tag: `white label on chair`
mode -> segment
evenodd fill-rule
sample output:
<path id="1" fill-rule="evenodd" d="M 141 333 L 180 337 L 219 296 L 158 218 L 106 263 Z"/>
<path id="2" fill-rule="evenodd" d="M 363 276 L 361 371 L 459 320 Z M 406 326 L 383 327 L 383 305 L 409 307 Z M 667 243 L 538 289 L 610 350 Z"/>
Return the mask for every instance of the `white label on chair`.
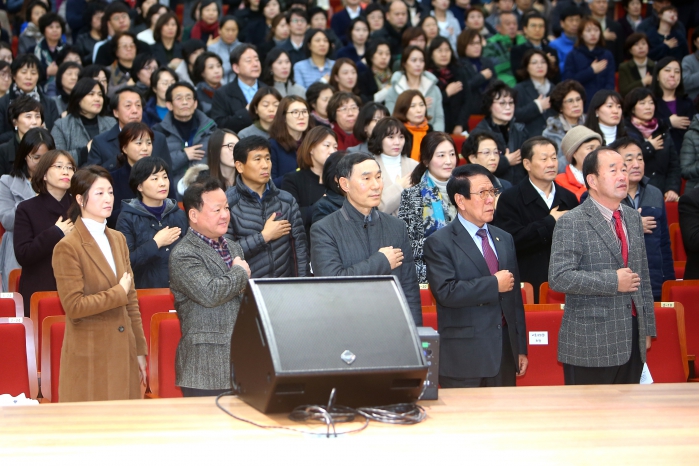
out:
<path id="1" fill-rule="evenodd" d="M 21 323 L 23 322 L 23 318 L 19 317 L 11 317 L 13 318 L 9 318 L 8 321 L 10 323 Z"/>
<path id="2" fill-rule="evenodd" d="M 178 311 L 174 310 L 169 310 L 170 313 L 175 313 Z"/>
<path id="3" fill-rule="evenodd" d="M 422 284 L 419 284 L 419 288 L 422 289 L 429 289 L 429 285 L 424 283 L 420 283 Z"/>
<path id="4" fill-rule="evenodd" d="M 661 302 L 661 307 L 663 308 L 667 308 L 674 307 L 674 302 Z"/>
<path id="5" fill-rule="evenodd" d="M 14 294 L 13 293 L 9 293 L 3 292 L 4 293 L 0 293 L 0 298 L 5 299 L 12 299 Z"/>
<path id="6" fill-rule="evenodd" d="M 529 345 L 548 345 L 548 331 L 539 331 L 537 332 L 529 332 Z"/>

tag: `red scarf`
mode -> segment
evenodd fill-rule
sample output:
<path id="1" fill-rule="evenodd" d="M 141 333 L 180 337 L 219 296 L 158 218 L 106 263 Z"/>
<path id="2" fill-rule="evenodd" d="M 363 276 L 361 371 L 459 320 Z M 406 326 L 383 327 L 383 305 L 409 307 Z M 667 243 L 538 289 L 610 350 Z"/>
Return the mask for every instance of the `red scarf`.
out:
<path id="1" fill-rule="evenodd" d="M 332 123 L 331 127 L 335 133 L 337 137 L 338 146 L 338 150 L 346 150 L 351 147 L 361 144 L 360 143 L 353 134 L 349 133 L 349 134 L 339 127 L 338 123 Z"/>
<path id="2" fill-rule="evenodd" d="M 201 35 L 207 35 L 211 36 L 215 38 L 219 36 L 219 27 L 218 22 L 209 25 L 203 21 L 199 20 L 193 27 L 190 34 L 190 38 L 195 39 L 203 40 Z"/>
<path id="3" fill-rule="evenodd" d="M 654 118 L 647 122 L 642 121 L 634 116 L 632 116 L 631 121 L 634 126 L 641 132 L 643 136 L 646 140 L 652 137 L 652 135 L 658 128 L 658 122 L 656 118 Z"/>

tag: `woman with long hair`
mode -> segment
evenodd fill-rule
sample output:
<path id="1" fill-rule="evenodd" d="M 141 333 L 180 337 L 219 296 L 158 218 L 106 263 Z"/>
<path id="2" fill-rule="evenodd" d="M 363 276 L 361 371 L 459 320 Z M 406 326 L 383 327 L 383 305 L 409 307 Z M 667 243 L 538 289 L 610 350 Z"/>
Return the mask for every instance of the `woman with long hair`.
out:
<path id="1" fill-rule="evenodd" d="M 240 131 L 239 134 L 240 138 L 256 135 L 270 139 L 269 131 L 277 112 L 282 97 L 278 91 L 272 87 L 265 87 L 259 89 L 255 94 L 249 105 L 249 112 L 253 121 L 252 125 Z"/>
<path id="2" fill-rule="evenodd" d="M 601 90 L 596 93 L 590 101 L 585 126 L 602 136 L 605 145 L 609 145 L 619 138 L 626 136 L 626 132 L 623 119 L 622 104 L 622 98 L 618 93 L 612 90 Z"/>
<path id="3" fill-rule="evenodd" d="M 207 51 L 199 55 L 195 62 L 193 72 L 193 79 L 197 92 L 198 109 L 208 114 L 212 105 L 214 92 L 218 89 L 222 87 L 223 75 L 223 62 L 220 56 L 212 52 Z"/>
<path id="4" fill-rule="evenodd" d="M 469 100 L 467 103 L 469 114 L 482 114 L 483 100 L 482 96 L 486 89 L 496 80 L 495 63 L 491 58 L 482 56 L 484 45 L 484 39 L 479 32 L 473 29 L 464 29 L 457 39 L 457 53 L 459 57 L 459 61 L 466 75 L 466 81 L 470 90 Z"/>
<path id="5" fill-rule="evenodd" d="M 530 135 L 540 135 L 546 127 L 546 120 L 552 115 L 550 97 L 553 87 L 551 80 L 555 77 L 555 71 L 544 52 L 536 49 L 529 49 L 524 54 L 521 68 L 515 72 L 521 80 L 515 87 L 517 91 L 517 99 L 515 115 L 517 121 L 524 124 Z"/>
<path id="6" fill-rule="evenodd" d="M 421 156 L 420 161 L 411 174 L 411 181 L 413 186 L 404 190 L 401 195 L 398 217 L 405 221 L 412 249 L 419 283 L 427 283 L 426 268 L 423 258 L 423 248 L 424 240 L 433 233 L 456 219 L 457 213 L 456 207 L 451 203 L 447 191 L 446 186 L 453 170 L 457 165 L 457 154 L 455 145 L 451 137 L 443 132 L 432 132 L 422 139 L 420 152 Z"/>
<path id="7" fill-rule="evenodd" d="M 368 141 L 377 122 L 384 118 L 391 116 L 387 108 L 382 104 L 374 102 L 369 102 L 361 108 L 353 129 L 353 134 L 359 143 L 358 145 L 346 148 L 348 152 L 363 152 L 368 153 Z"/>
<path id="8" fill-rule="evenodd" d="M 330 127 L 331 124 L 328 118 L 327 107 L 330 100 L 334 93 L 333 87 L 326 83 L 322 82 L 316 82 L 309 87 L 306 92 L 306 100 L 313 110 L 312 111 L 312 116 L 315 122 L 315 123 Z"/>
<path id="9" fill-rule="evenodd" d="M 260 60 L 265 60 L 267 55 L 272 49 L 280 47 L 290 36 L 290 29 L 285 14 L 278 14 L 273 19 L 271 23 L 269 32 L 267 33 L 265 42 L 258 47 L 258 51 Z"/>
<path id="10" fill-rule="evenodd" d="M 684 136 L 692 120 L 697 113 L 696 107 L 686 94 L 683 82 L 682 68 L 679 60 L 672 57 L 665 57 L 657 62 L 653 72 L 653 80 L 651 84 L 651 89 L 656 99 L 658 117 L 671 127 L 670 131 L 675 147 L 682 147 Z"/>
<path id="11" fill-rule="evenodd" d="M 177 68 L 183 59 L 182 50 L 182 45 L 179 40 L 181 29 L 177 16 L 173 12 L 169 11 L 160 16 L 154 26 L 153 33 L 154 44 L 151 47 L 151 51 L 159 63 L 172 69 Z"/>
<path id="12" fill-rule="evenodd" d="M 121 233 L 106 227 L 106 219 L 111 214 L 114 201 L 110 174 L 102 167 L 93 165 L 78 170 L 72 178 L 69 192 L 72 198 L 69 214 L 75 228 L 55 246 L 52 262 L 59 297 L 67 318 L 60 369 L 59 394 L 60 402 L 135 399 L 142 398 L 140 385 L 146 385 L 146 345 L 126 240 Z"/>
<path id="13" fill-rule="evenodd" d="M 279 104 L 276 114 L 269 131 L 270 135 L 272 169 L 271 178 L 275 185 L 280 186 L 286 173 L 296 170 L 297 166 L 297 151 L 307 133 L 314 125 L 314 121 L 311 117 L 311 108 L 305 100 L 297 96 L 288 96 L 283 98 Z"/>
<path id="14" fill-rule="evenodd" d="M 289 95 L 296 95 L 306 99 L 306 89 L 295 83 L 292 64 L 288 52 L 279 47 L 275 47 L 265 56 L 261 80 L 267 85 L 276 89 L 282 97 Z"/>
<path id="15" fill-rule="evenodd" d="M 56 281 L 51 263 L 54 247 L 63 237 L 73 229 L 73 222 L 69 219 L 67 212 L 72 199 L 68 193 L 70 181 L 76 169 L 75 162 L 69 153 L 59 150 L 51 150 L 41 156 L 36 166 L 31 186 L 38 195 L 19 203 L 15 214 L 14 233 L 14 248 L 16 259 L 22 269 L 19 291 L 24 300 L 25 315 L 29 316 L 31 295 L 36 291 L 56 291 Z"/>
<path id="16" fill-rule="evenodd" d="M 365 17 L 359 16 L 351 21 L 348 31 L 349 44 L 339 49 L 336 54 L 336 59 L 347 58 L 355 62 L 357 65 L 363 61 L 366 51 L 369 38 L 369 25 Z"/>
<path id="17" fill-rule="evenodd" d="M 550 102 L 555 116 L 551 116 L 547 119 L 546 127 L 541 134 L 555 143 L 558 150 L 558 172 L 563 173 L 568 162 L 562 150 L 562 141 L 566 134 L 574 127 L 584 124 L 585 120 L 584 106 L 586 100 L 584 88 L 577 81 L 571 80 L 565 80 L 554 87 L 550 95 Z"/>
<path id="18" fill-rule="evenodd" d="M 391 79 L 393 74 L 390 61 L 391 57 L 390 44 L 385 38 L 380 36 L 371 40 L 367 46 L 367 50 L 365 56 L 367 67 L 359 71 L 358 81 L 360 90 L 363 95 L 370 96 L 373 101 L 380 103 L 385 102 L 386 96 L 391 86 Z"/>
<path id="19" fill-rule="evenodd" d="M 196 182 L 202 182 L 209 177 L 218 179 L 226 189 L 235 185 L 236 173 L 234 162 L 233 153 L 235 145 L 240 141 L 240 136 L 230 129 L 221 128 L 214 131 L 211 136 L 207 148 L 207 164 L 197 164 L 188 168 L 185 174 L 180 180 L 177 187 L 177 192 L 182 196 L 190 185 Z"/>
<path id="20" fill-rule="evenodd" d="M 467 77 L 462 66 L 459 65 L 448 39 L 440 36 L 432 40 L 426 52 L 427 60 L 426 66 L 428 71 L 438 78 L 437 84 L 441 92 L 445 118 L 445 133 L 461 134 L 468 127 L 469 109 L 467 102 L 468 88 Z"/>
<path id="21" fill-rule="evenodd" d="M 241 34 L 245 42 L 250 43 L 259 47 L 265 42 L 267 36 L 270 32 L 274 18 L 281 13 L 281 6 L 279 0 L 259 0 L 259 10 L 260 14 L 256 14 L 243 20 L 243 29 Z"/>

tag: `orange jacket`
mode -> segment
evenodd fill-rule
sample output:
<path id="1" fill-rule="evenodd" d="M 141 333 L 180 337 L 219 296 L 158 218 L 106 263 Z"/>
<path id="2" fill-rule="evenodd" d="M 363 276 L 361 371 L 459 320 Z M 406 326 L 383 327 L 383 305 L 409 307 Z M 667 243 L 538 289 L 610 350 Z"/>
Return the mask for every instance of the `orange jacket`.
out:
<path id="1" fill-rule="evenodd" d="M 565 170 L 565 172 L 557 175 L 555 181 L 558 185 L 563 187 L 575 194 L 579 202 L 583 193 L 587 191 L 585 185 L 578 182 L 571 170 L 570 166 L 568 165 Z"/>

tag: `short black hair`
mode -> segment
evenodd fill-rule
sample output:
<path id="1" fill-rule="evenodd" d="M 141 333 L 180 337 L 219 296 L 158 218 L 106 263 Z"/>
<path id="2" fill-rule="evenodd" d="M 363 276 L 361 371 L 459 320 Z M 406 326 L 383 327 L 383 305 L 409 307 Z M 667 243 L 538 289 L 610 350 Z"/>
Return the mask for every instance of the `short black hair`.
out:
<path id="1" fill-rule="evenodd" d="M 341 178 L 350 178 L 354 166 L 362 163 L 368 160 L 376 161 L 376 158 L 371 154 L 363 152 L 352 152 L 354 153 L 349 153 L 342 157 L 337 166 L 337 176 L 338 180 Z"/>
<path id="2" fill-rule="evenodd" d="M 230 62 L 231 66 L 234 64 L 238 64 L 242 56 L 246 51 L 251 49 L 257 53 L 259 59 L 259 54 L 255 45 L 248 43 L 242 43 L 234 48 L 230 55 Z"/>
<path id="3" fill-rule="evenodd" d="M 55 84 L 57 93 L 61 96 L 64 102 L 69 99 L 70 95 L 63 87 L 62 79 L 65 73 L 69 70 L 74 69 L 78 69 L 78 77 L 82 69 L 81 63 L 71 62 L 66 62 L 59 65 L 56 75 L 55 80 Z"/>
<path id="4" fill-rule="evenodd" d="M 230 15 L 225 15 L 220 18 L 219 23 L 219 29 L 223 28 L 225 24 L 229 21 L 234 21 L 239 30 L 239 34 L 240 32 L 240 26 L 239 19 L 234 16 Z"/>
<path id="5" fill-rule="evenodd" d="M 38 6 L 44 9 L 47 13 L 50 11 L 50 7 L 46 5 L 46 3 L 40 0 L 34 0 L 29 3 L 25 10 L 25 20 L 28 24 L 31 21 L 32 11 L 36 6 Z"/>
<path id="6" fill-rule="evenodd" d="M 49 12 L 39 18 L 39 29 L 42 34 L 45 35 L 45 29 L 49 27 L 52 23 L 57 22 L 61 28 L 62 34 L 64 34 L 66 25 L 65 20 L 55 12 Z"/>
<path id="7" fill-rule="evenodd" d="M 169 87 L 166 92 L 166 102 L 172 103 L 172 94 L 175 88 L 184 87 L 192 91 L 193 96 L 195 103 L 197 100 L 197 92 L 194 86 L 190 83 L 186 81 L 178 81 Z"/>
<path id="8" fill-rule="evenodd" d="M 36 111 L 40 112 L 42 123 L 45 122 L 43 105 L 31 96 L 27 95 L 22 95 L 15 99 L 8 105 L 7 116 L 10 124 L 22 114 Z"/>
<path id="9" fill-rule="evenodd" d="M 201 212 L 203 205 L 203 194 L 221 189 L 221 190 L 225 192 L 225 188 L 221 182 L 221 181 L 216 178 L 209 177 L 203 181 L 193 183 L 185 190 L 183 197 L 183 202 L 185 214 L 188 216 L 188 212 L 193 209 Z"/>
<path id="10" fill-rule="evenodd" d="M 524 13 L 522 20 L 522 27 L 528 27 L 529 21 L 533 19 L 540 19 L 544 21 L 544 27 L 547 28 L 547 23 L 546 19 L 543 14 L 536 10 L 532 9 Z"/>
<path id="11" fill-rule="evenodd" d="M 79 75 L 79 80 L 85 77 L 89 77 L 95 79 L 99 77 L 100 72 L 104 73 L 108 82 L 111 76 L 110 70 L 105 67 L 98 65 L 93 64 L 83 67 Z"/>
<path id="12" fill-rule="evenodd" d="M 373 56 L 377 53 L 379 47 L 383 45 L 387 46 L 390 52 L 391 45 L 387 39 L 382 36 L 377 37 L 379 38 L 371 38 L 366 46 L 365 58 L 370 69 L 372 65 L 372 60 Z"/>
<path id="13" fill-rule="evenodd" d="M 652 90 L 646 87 L 641 87 L 632 89 L 625 97 L 623 103 L 622 108 L 624 115 L 628 116 L 629 118 L 633 116 L 633 112 L 637 103 L 642 100 L 646 99 L 647 97 L 651 97 L 656 108 L 657 109 L 657 104 L 655 96 L 652 91 Z"/>
<path id="14" fill-rule="evenodd" d="M 117 32 L 110 41 L 109 46 L 111 47 L 112 53 L 115 57 L 118 51 L 119 44 L 119 40 L 124 37 L 130 37 L 133 41 L 136 48 L 136 53 L 138 53 L 138 40 L 135 34 L 129 31 L 125 31 L 121 32 Z"/>
<path id="15" fill-rule="evenodd" d="M 340 162 L 348 152 L 346 151 L 338 151 L 332 153 L 326 160 L 323 167 L 322 178 L 322 182 L 324 186 L 337 194 L 344 196 L 345 194 L 339 185 L 337 179 L 339 179 L 337 167 Z"/>
<path id="16" fill-rule="evenodd" d="M 486 89 L 483 95 L 483 114 L 487 116 L 491 116 L 491 107 L 496 99 L 509 95 L 516 103 L 517 99 L 517 91 L 500 80 L 494 80 Z"/>
<path id="17" fill-rule="evenodd" d="M 103 99 L 102 109 L 98 115 L 104 115 L 106 110 L 106 94 L 102 85 L 93 78 L 80 78 L 74 87 L 69 97 L 67 108 L 67 113 L 76 117 L 79 118 L 82 110 L 79 103 L 93 90 L 97 85 L 102 93 Z"/>
<path id="18" fill-rule="evenodd" d="M 313 109 L 321 93 L 326 90 L 329 89 L 334 91 L 333 87 L 329 84 L 324 82 L 319 81 L 312 84 L 307 88 L 306 93 L 306 100 L 310 107 Z"/>
<path id="19" fill-rule="evenodd" d="M 56 62 L 59 66 L 63 64 L 68 55 L 72 53 L 80 56 L 79 61 L 74 62 L 82 67 L 82 58 L 79 51 L 76 46 L 66 44 L 58 53 L 56 58 Z"/>
<path id="20" fill-rule="evenodd" d="M 617 152 L 621 153 L 621 149 L 622 149 L 631 145 L 634 145 L 641 148 L 641 144 L 637 141 L 627 136 L 627 137 L 618 138 L 612 143 L 607 147 Z"/>
<path id="21" fill-rule="evenodd" d="M 195 61 L 193 66 L 192 77 L 195 84 L 204 81 L 202 76 L 206 68 L 206 60 L 210 58 L 217 60 L 223 68 L 223 62 L 221 58 L 218 54 L 211 52 L 207 51 L 200 54 Z"/>
<path id="22" fill-rule="evenodd" d="M 328 50 L 325 56 L 326 60 L 329 57 L 333 56 L 334 50 L 334 44 L 331 39 L 330 34 L 327 30 L 315 29 L 310 29 L 306 31 L 304 39 L 302 48 L 307 58 L 311 58 L 310 44 L 312 40 L 317 34 L 321 34 L 325 37 L 328 42 Z"/>
<path id="23" fill-rule="evenodd" d="M 141 158 L 132 166 L 129 178 L 129 186 L 136 195 L 139 200 L 143 199 L 142 193 L 136 188 L 146 180 L 151 176 L 165 170 L 169 177 L 169 168 L 166 162 L 160 158 L 155 156 Z"/>
<path id="24" fill-rule="evenodd" d="M 266 149 L 271 152 L 271 147 L 268 139 L 261 136 L 255 135 L 243 138 L 235 145 L 233 153 L 235 162 L 239 162 L 246 164 L 249 153 L 254 150 Z"/>
<path id="25" fill-rule="evenodd" d="M 145 101 L 142 93 L 137 87 L 133 86 L 127 86 L 117 90 L 110 99 L 110 106 L 113 111 L 118 108 L 119 101 L 120 99 L 120 95 L 125 92 L 130 92 L 138 94 L 140 96 L 142 107 L 146 106 L 145 105 Z"/>
<path id="26" fill-rule="evenodd" d="M 47 146 L 48 151 L 56 149 L 54 139 L 48 130 L 42 127 L 36 127 L 28 130 L 22 139 L 19 143 L 18 147 L 10 174 L 11 177 L 30 179 L 26 157 L 34 153 L 43 145 Z"/>
<path id="27" fill-rule="evenodd" d="M 599 156 L 600 152 L 605 151 L 612 151 L 616 152 L 616 150 L 610 147 L 605 145 L 606 146 L 601 146 L 589 153 L 585 158 L 582 165 L 582 171 L 586 187 L 589 191 L 590 187 L 587 180 L 587 175 L 592 175 L 599 176 Z"/>
<path id="28" fill-rule="evenodd" d="M 531 161 L 534 154 L 534 147 L 544 145 L 552 145 L 556 153 L 558 152 L 558 148 L 554 141 L 542 136 L 536 136 L 526 140 L 521 147 L 521 156 L 522 160 L 526 159 Z"/>
<path id="29" fill-rule="evenodd" d="M 459 166 L 454 169 L 450 178 L 447 183 L 447 193 L 452 204 L 456 206 L 455 195 L 459 194 L 463 196 L 467 199 L 471 198 L 470 190 L 471 186 L 470 178 L 479 175 L 486 176 L 495 186 L 495 178 L 488 169 L 478 164 L 469 164 Z"/>
<path id="30" fill-rule="evenodd" d="M 581 11 L 575 4 L 572 3 L 567 6 L 563 8 L 559 16 L 561 22 L 562 21 L 571 16 L 579 16 L 580 18 L 584 17 Z"/>
<path id="31" fill-rule="evenodd" d="M 12 61 L 11 66 L 11 73 L 14 78 L 19 70 L 24 67 L 32 68 L 36 68 L 39 73 L 39 82 L 43 81 L 43 67 L 39 59 L 32 53 L 26 53 L 18 56 Z"/>
<path id="32" fill-rule="evenodd" d="M 287 23 L 290 23 L 291 16 L 294 15 L 302 17 L 307 23 L 309 22 L 309 18 L 306 10 L 305 10 L 301 8 L 297 8 L 291 7 L 289 11 L 286 14 L 286 19 Z"/>
<path id="33" fill-rule="evenodd" d="M 394 117 L 389 116 L 380 120 L 375 126 L 367 142 L 369 153 L 377 156 L 381 154 L 383 150 L 383 140 L 389 136 L 396 134 L 403 134 L 405 142 L 401 155 L 405 157 L 409 157 L 412 149 L 412 135 L 401 121 Z"/>
<path id="34" fill-rule="evenodd" d="M 168 73 L 174 78 L 176 82 L 179 82 L 179 77 L 175 71 L 170 68 L 166 66 L 161 66 L 155 71 L 151 75 L 151 80 L 150 91 L 153 92 L 156 87 L 162 73 Z"/>

